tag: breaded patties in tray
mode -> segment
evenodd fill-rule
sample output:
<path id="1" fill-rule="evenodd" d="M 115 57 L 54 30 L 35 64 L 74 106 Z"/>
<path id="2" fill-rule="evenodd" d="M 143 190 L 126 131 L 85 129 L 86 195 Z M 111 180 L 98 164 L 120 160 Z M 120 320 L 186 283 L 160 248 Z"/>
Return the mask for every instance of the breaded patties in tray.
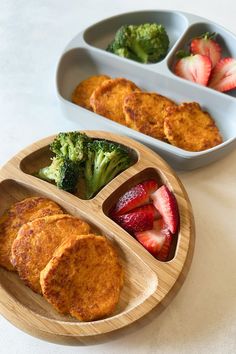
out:
<path id="1" fill-rule="evenodd" d="M 125 116 L 127 126 L 140 132 L 161 140 L 165 140 L 164 127 L 164 118 L 166 114 L 166 107 L 174 107 L 176 106 L 174 102 L 166 97 L 163 96 L 156 93 L 140 92 L 135 92 L 126 96 L 124 102 L 123 109 Z"/>
<path id="2" fill-rule="evenodd" d="M 107 80 L 94 91 L 90 99 L 90 103 L 95 113 L 99 114 L 105 117 L 124 125 L 126 124 L 124 115 L 123 110 L 123 106 L 124 98 L 129 94 L 136 91 L 140 91 L 140 89 L 132 82 L 126 79 L 122 78 L 114 78 L 116 79 Z"/>
<path id="3" fill-rule="evenodd" d="M 202 110 L 199 104 L 195 102 L 191 102 L 189 103 L 183 103 L 178 106 L 170 108 L 164 121 L 164 131 L 167 138 L 170 143 L 180 148 L 190 151 L 200 151 L 208 149 L 222 143 L 222 138 L 220 134 L 219 130 L 216 125 L 210 114 Z"/>
<path id="4" fill-rule="evenodd" d="M 98 87 L 105 81 L 109 79 L 110 79 L 110 77 L 106 75 L 95 75 L 97 76 L 92 76 L 80 82 L 76 88 L 75 89 L 72 95 L 72 102 L 78 105 L 87 109 L 92 110 L 92 108 L 90 104 L 90 98 L 94 90 Z"/>

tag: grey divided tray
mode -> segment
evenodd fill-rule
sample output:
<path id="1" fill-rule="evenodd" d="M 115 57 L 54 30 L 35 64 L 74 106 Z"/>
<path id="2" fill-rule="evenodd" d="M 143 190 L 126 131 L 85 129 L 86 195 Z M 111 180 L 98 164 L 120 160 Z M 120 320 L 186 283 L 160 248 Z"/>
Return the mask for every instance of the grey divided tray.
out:
<path id="1" fill-rule="evenodd" d="M 187 170 L 196 168 L 210 163 L 222 157 L 232 150 L 236 144 L 236 90 L 225 93 L 221 93 L 214 90 L 191 82 L 178 77 L 171 71 L 175 58 L 175 54 L 178 50 L 186 47 L 190 39 L 205 32 L 216 32 L 218 35 L 217 39 L 223 48 L 223 56 L 228 56 L 236 58 L 236 37 L 231 33 L 220 26 L 205 19 L 194 15 L 181 12 L 150 10 L 122 14 L 97 23 L 78 34 L 66 47 L 59 61 L 57 72 L 57 89 L 62 109 L 67 117 L 78 123 L 78 129 L 90 129 L 105 130 L 128 136 L 141 142 L 157 152 L 175 168 Z M 203 109 L 209 112 L 215 120 L 218 127 L 223 137 L 223 143 L 210 149 L 199 152 L 189 152 L 138 132 L 110 120 L 72 103 L 70 98 L 77 84 L 91 75 L 106 74 L 112 77 L 123 77 L 133 81 L 137 85 L 145 91 L 157 92 L 170 98 L 178 103 L 195 101 L 199 103 Z M 116 56 L 105 51 L 106 47 L 110 43 L 119 27 L 125 24 L 139 24 L 147 22 L 156 22 L 164 25 L 170 40 L 170 47 L 167 56 L 161 61 L 155 64 L 143 64 Z"/>

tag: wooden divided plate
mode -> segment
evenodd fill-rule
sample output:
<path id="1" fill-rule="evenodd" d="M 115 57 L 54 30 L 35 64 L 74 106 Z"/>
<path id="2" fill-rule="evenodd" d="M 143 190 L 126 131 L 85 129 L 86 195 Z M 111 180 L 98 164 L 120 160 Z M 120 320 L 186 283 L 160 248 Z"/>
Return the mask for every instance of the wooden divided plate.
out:
<path id="1" fill-rule="evenodd" d="M 91 338 L 104 336 L 108 339 L 112 339 L 112 332 L 136 321 L 152 310 L 156 306 L 161 309 L 166 306 L 176 293 L 185 278 L 191 262 L 194 244 L 194 222 L 190 203 L 184 188 L 172 169 L 153 151 L 129 138 L 116 135 L 107 132 L 85 131 L 89 136 L 118 142 L 130 148 L 130 152 L 134 157 L 134 164 L 115 178 L 108 184 L 91 200 L 83 200 L 31 175 L 40 168 L 47 165 L 50 160 L 49 144 L 55 137 L 50 137 L 35 143 L 19 153 L 0 169 L 0 216 L 13 203 L 30 196 L 45 196 L 55 201 L 69 213 L 85 220 L 92 225 L 95 229 L 109 238 L 117 249 L 125 272 L 125 279 L 118 306 L 115 313 L 111 317 L 91 322 L 80 322 L 72 317 L 59 315 L 43 297 L 35 293 L 25 286 L 16 273 L 0 268 L 0 311 L 3 316 L 19 328 L 37 337 L 56 342 L 71 343 L 88 343 Z M 168 262 L 160 262 L 150 254 L 129 234 L 108 217 L 108 211 L 122 194 L 136 184 L 148 178 L 154 178 L 161 184 L 166 184 L 175 195 L 178 204 L 180 216 L 180 228 Z"/>

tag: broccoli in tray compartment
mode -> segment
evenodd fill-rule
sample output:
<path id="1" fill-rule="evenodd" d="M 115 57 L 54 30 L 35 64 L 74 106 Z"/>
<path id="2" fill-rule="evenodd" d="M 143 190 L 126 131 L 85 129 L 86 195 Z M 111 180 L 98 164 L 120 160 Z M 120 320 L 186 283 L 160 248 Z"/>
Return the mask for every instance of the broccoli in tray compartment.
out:
<path id="1" fill-rule="evenodd" d="M 107 50 L 108 51 L 117 55 L 123 57 L 137 61 L 143 63 L 154 63 L 159 61 L 165 57 L 168 51 L 169 45 L 169 38 L 163 25 L 155 23 L 145 23 L 147 24 L 135 25 L 125 25 L 120 28 L 116 33 L 114 40 L 108 45 Z"/>
<path id="2" fill-rule="evenodd" d="M 42 168 L 35 174 L 37 177 L 56 184 L 58 188 L 75 194 L 86 199 L 92 198 L 99 190 L 113 179 L 118 174 L 129 167 L 133 163 L 129 150 L 119 144 L 105 140 L 99 140 L 90 138 L 86 134 L 78 132 L 59 133 L 50 146 L 50 150 L 55 154 L 50 165 Z"/>

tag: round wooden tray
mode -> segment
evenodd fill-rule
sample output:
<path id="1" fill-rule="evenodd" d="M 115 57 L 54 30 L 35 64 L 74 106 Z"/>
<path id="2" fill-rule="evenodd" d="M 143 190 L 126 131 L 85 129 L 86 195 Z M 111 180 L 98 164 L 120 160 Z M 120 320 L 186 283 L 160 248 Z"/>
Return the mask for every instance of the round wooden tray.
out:
<path id="1" fill-rule="evenodd" d="M 5 165 L 0 171 L 0 215 L 13 203 L 30 196 L 41 195 L 49 198 L 60 204 L 67 212 L 85 220 L 110 239 L 117 247 L 125 272 L 125 281 L 118 306 L 115 313 L 110 317 L 102 320 L 90 322 L 80 322 L 72 317 L 59 315 L 43 297 L 35 293 L 25 286 L 16 273 L 0 268 L 0 311 L 3 316 L 19 328 L 34 336 L 50 341 L 67 344 L 89 343 L 111 339 L 129 328 L 125 327 L 141 318 L 157 306 L 155 314 L 168 304 L 182 284 L 190 266 L 193 252 L 195 235 L 193 215 L 190 202 L 182 184 L 171 168 L 155 153 L 146 147 L 131 139 L 106 132 L 85 131 L 90 137 L 103 138 L 120 143 L 130 148 L 136 162 L 129 168 L 120 174 L 107 185 L 91 200 L 83 200 L 59 189 L 55 186 L 31 175 L 36 171 L 50 162 L 50 156 L 49 145 L 54 137 L 50 137 L 37 142 L 20 152 Z M 107 216 L 108 211 L 120 196 L 131 187 L 147 178 L 154 178 L 161 184 L 165 183 L 174 193 L 178 203 L 180 218 L 180 228 L 172 253 L 172 259 L 167 262 L 161 262 L 157 260 L 150 254 L 130 235 Z"/>

